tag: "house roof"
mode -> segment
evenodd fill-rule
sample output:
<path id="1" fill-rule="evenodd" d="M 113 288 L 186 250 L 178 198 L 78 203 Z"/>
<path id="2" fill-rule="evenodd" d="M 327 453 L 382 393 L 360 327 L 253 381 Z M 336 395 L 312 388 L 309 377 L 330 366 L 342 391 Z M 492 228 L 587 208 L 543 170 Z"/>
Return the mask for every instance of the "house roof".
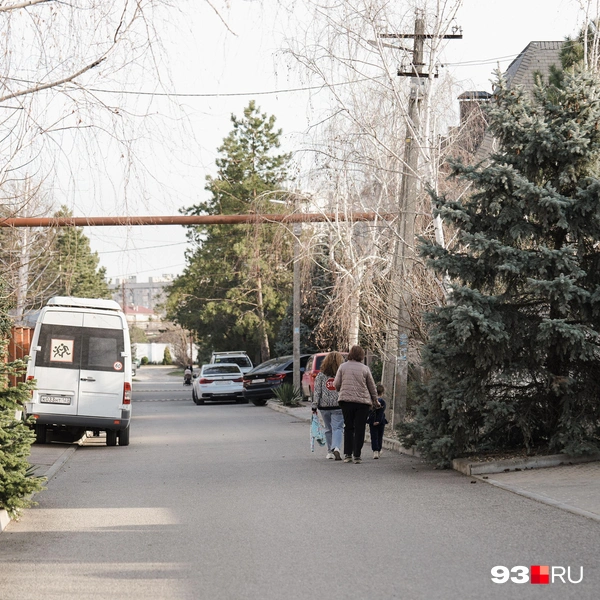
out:
<path id="1" fill-rule="evenodd" d="M 546 81 L 550 73 L 550 69 L 552 65 L 560 66 L 560 51 L 564 41 L 532 41 L 526 47 L 509 66 L 504 74 L 510 86 L 519 85 L 530 91 L 534 88 L 536 74 L 541 74 Z"/>
<path id="2" fill-rule="evenodd" d="M 123 312 L 127 315 L 154 315 L 154 311 L 151 309 L 143 306 L 139 306 L 126 306 Z"/>
<path id="3" fill-rule="evenodd" d="M 521 86 L 527 91 L 532 92 L 536 83 L 536 76 L 541 75 L 544 81 L 548 81 L 551 65 L 561 66 L 560 51 L 564 41 L 531 41 L 509 66 L 504 74 L 509 86 Z M 475 155 L 475 161 L 479 162 L 485 159 L 493 152 L 497 150 L 497 142 L 488 130 L 485 135 Z"/>

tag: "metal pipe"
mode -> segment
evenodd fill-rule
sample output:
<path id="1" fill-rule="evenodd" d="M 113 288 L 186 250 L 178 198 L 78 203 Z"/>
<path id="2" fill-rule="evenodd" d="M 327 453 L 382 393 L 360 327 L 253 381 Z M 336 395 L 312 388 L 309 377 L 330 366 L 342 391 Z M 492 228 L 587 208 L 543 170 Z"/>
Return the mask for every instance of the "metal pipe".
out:
<path id="1" fill-rule="evenodd" d="M 0 227 L 29 227 L 112 226 L 163 225 L 200 225 L 223 224 L 266 223 L 281 223 L 362 221 L 387 220 L 393 220 L 398 215 L 390 213 L 358 212 L 349 214 L 339 213 L 318 213 L 268 214 L 213 215 L 143 216 L 91 217 L 60 217 L 12 218 L 0 219 Z"/>

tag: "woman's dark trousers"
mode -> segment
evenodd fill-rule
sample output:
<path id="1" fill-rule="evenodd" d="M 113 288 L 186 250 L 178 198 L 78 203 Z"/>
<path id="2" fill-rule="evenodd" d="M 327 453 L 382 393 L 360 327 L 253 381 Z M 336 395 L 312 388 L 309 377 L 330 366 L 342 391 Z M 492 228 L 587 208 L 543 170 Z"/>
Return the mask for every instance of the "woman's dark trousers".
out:
<path id="1" fill-rule="evenodd" d="M 344 418 L 344 455 L 352 455 L 356 458 L 360 457 L 364 442 L 366 427 L 366 423 L 371 405 L 349 402 L 341 402 L 340 404 Z"/>

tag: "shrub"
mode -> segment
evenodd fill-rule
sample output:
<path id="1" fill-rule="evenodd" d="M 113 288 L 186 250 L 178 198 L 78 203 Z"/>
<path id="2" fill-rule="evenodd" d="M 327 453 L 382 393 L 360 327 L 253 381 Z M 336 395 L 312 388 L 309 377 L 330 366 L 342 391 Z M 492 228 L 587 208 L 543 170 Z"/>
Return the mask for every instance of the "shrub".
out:
<path id="1" fill-rule="evenodd" d="M 166 346 L 164 352 L 163 359 L 162 363 L 164 364 L 162 365 L 169 365 L 173 363 L 172 358 L 169 346 Z"/>
<path id="2" fill-rule="evenodd" d="M 301 402 L 302 398 L 302 394 L 300 388 L 295 388 L 292 384 L 286 383 L 279 387 L 274 390 L 275 395 L 278 400 L 285 406 L 299 406 Z"/>

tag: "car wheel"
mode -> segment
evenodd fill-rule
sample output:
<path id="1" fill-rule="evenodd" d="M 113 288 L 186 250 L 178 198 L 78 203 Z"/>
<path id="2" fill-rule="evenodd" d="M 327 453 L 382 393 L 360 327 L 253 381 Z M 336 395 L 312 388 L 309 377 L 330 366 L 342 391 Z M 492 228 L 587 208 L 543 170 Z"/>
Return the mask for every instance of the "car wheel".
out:
<path id="1" fill-rule="evenodd" d="M 118 433 L 118 440 L 119 446 L 128 446 L 129 444 L 130 430 L 130 426 L 128 425 L 126 429 L 120 430 Z"/>
<path id="2" fill-rule="evenodd" d="M 192 399 L 195 404 L 198 404 L 198 401 L 197 396 L 194 389 L 193 391 L 192 389 Z"/>
<path id="3" fill-rule="evenodd" d="M 115 430 L 107 430 L 106 433 L 106 445 L 109 446 L 116 446 L 117 442 L 117 431 Z"/>
<path id="4" fill-rule="evenodd" d="M 47 443 L 47 429 L 46 425 L 36 425 L 35 428 L 35 433 L 36 437 L 35 442 L 37 444 L 43 444 Z"/>
<path id="5" fill-rule="evenodd" d="M 200 397 L 197 396 L 196 400 L 196 404 L 199 405 L 203 405 L 204 403 L 204 399 Z"/>
<path id="6" fill-rule="evenodd" d="M 264 406 L 267 404 L 267 400 L 265 399 L 259 399 L 261 400 L 256 399 L 251 402 L 256 406 Z"/>

